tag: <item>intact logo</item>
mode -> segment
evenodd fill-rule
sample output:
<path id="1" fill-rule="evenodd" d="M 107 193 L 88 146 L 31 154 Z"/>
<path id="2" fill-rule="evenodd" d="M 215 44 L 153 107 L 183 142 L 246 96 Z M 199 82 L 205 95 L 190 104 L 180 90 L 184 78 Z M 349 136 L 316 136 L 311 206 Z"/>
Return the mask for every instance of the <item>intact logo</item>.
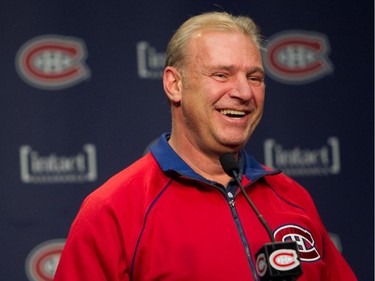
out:
<path id="1" fill-rule="evenodd" d="M 265 164 L 272 168 L 278 168 L 284 170 L 282 171 L 290 176 L 319 176 L 336 175 L 341 172 L 340 149 L 340 143 L 338 137 L 329 137 L 324 145 L 320 147 L 310 148 L 301 148 L 299 145 L 291 148 L 286 147 L 274 139 L 266 139 L 264 143 L 264 150 Z"/>
<path id="2" fill-rule="evenodd" d="M 86 46 L 82 40 L 72 37 L 67 37 L 55 35 L 46 35 L 33 38 L 25 43 L 19 50 L 16 56 L 16 69 L 21 78 L 27 83 L 34 87 L 49 90 L 57 90 L 70 87 L 90 77 L 90 72 L 85 63 L 87 56 Z"/>
<path id="3" fill-rule="evenodd" d="M 162 78 L 164 69 L 165 60 L 165 56 L 166 56 L 164 52 L 158 52 L 155 47 L 151 46 L 149 42 L 145 41 L 139 41 L 136 46 L 137 54 L 138 76 L 144 79 L 158 79 Z"/>
<path id="4" fill-rule="evenodd" d="M 280 82 L 288 84 L 304 84 L 312 82 L 321 78 L 333 72 L 333 67 L 328 58 L 330 50 L 328 39 L 324 34 L 313 32 L 294 30 L 277 33 L 271 37 L 266 47 L 268 52 L 264 62 L 267 73 L 270 77 Z"/>
<path id="5" fill-rule="evenodd" d="M 297 244 L 299 255 L 301 261 L 310 262 L 316 261 L 320 259 L 320 255 L 315 246 L 315 242 L 313 237 L 309 231 L 298 226 L 294 225 L 286 225 L 279 228 L 274 232 L 274 237 L 276 241 L 280 241 L 284 242 L 291 241 L 295 241 Z"/>
<path id="6" fill-rule="evenodd" d="M 31 184 L 40 184 L 63 183 L 74 183 L 91 182 L 97 180 L 97 167 L 96 146 L 93 144 L 84 144 L 82 151 L 72 155 L 59 155 L 53 152 L 46 155 L 42 155 L 36 150 L 29 145 L 22 145 L 19 150 L 20 160 L 20 175 L 22 183 Z"/>
<path id="7" fill-rule="evenodd" d="M 28 255 L 26 259 L 25 266 L 26 275 L 30 281 L 52 281 L 53 279 L 60 259 L 61 253 L 65 244 L 65 239 L 56 239 L 54 240 L 50 240 L 36 246 Z"/>

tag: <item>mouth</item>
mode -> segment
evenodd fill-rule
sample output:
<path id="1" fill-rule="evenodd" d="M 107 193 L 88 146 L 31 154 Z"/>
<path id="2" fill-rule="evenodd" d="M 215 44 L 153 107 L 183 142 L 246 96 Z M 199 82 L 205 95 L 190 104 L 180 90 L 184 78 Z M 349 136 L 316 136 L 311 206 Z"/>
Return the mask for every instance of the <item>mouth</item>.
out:
<path id="1" fill-rule="evenodd" d="M 226 116 L 233 118 L 241 118 L 245 116 L 246 116 L 247 112 L 243 111 L 234 110 L 232 109 L 224 109 L 220 110 L 220 113 Z"/>

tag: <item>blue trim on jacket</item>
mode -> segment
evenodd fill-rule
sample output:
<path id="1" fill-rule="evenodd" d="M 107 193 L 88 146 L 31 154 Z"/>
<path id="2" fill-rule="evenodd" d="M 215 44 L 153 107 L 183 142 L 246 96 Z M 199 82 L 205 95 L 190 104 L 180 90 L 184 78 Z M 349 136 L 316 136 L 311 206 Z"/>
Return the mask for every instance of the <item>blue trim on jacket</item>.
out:
<path id="1" fill-rule="evenodd" d="M 170 138 L 170 133 L 163 133 L 155 144 L 151 146 L 150 150 L 153 155 L 157 161 L 161 168 L 165 173 L 176 172 L 181 175 L 196 179 L 201 181 L 208 182 L 208 180 L 198 174 L 185 163 L 180 157 L 171 147 L 168 142 L 169 136 Z M 248 179 L 252 181 L 264 176 L 277 173 L 280 171 L 274 170 L 267 170 L 243 149 L 239 153 L 240 176 L 245 175 Z"/>

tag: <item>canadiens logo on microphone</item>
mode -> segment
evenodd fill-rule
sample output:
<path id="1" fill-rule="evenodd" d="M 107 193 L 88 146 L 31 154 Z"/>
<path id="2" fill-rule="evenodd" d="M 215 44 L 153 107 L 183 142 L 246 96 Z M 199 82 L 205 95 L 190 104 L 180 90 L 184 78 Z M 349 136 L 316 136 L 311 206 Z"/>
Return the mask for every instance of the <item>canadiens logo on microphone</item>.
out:
<path id="1" fill-rule="evenodd" d="M 278 270 L 283 271 L 287 271 L 296 268 L 300 263 L 298 260 L 298 256 L 296 252 L 294 250 L 286 249 L 279 249 L 281 250 L 277 250 L 271 254 L 269 260 L 272 267 Z"/>
<path id="2" fill-rule="evenodd" d="M 289 249 L 280 249 L 273 252 L 269 257 L 269 263 L 273 268 L 282 272 L 292 270 L 300 265 L 296 251 Z M 261 277 L 265 275 L 267 271 L 268 265 L 267 267 L 266 255 L 262 253 L 257 257 L 256 262 L 256 268 L 259 275 Z"/>
<path id="3" fill-rule="evenodd" d="M 279 32 L 270 38 L 267 45 L 267 55 L 264 62 L 267 73 L 270 77 L 280 82 L 288 84 L 304 84 L 312 82 L 321 78 L 333 72 L 333 67 L 328 57 L 330 50 L 329 42 L 326 36 L 320 33 L 296 30 Z"/>
<path id="4" fill-rule="evenodd" d="M 258 256 L 256 260 L 256 268 L 258 273 L 260 277 L 264 276 L 267 271 L 268 266 L 267 265 L 266 258 L 264 253 L 263 253 L 259 255 Z"/>
<path id="5" fill-rule="evenodd" d="M 70 87 L 90 77 L 90 73 L 89 69 L 85 63 L 87 56 L 86 48 L 84 42 L 78 38 L 54 35 L 46 35 L 33 38 L 25 43 L 19 50 L 16 56 L 16 68 L 19 75 L 25 82 L 34 87 L 49 90 L 57 90 Z"/>

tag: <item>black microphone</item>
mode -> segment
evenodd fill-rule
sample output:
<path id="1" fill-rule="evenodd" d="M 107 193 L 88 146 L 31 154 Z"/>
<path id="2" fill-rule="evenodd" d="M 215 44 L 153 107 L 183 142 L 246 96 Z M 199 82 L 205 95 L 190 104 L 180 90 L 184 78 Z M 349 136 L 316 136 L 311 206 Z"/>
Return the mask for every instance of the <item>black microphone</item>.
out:
<path id="1" fill-rule="evenodd" d="M 271 242 L 264 245 L 256 254 L 256 269 L 261 281 L 295 281 L 302 273 L 302 268 L 300 262 L 299 254 L 296 241 L 284 242 L 276 242 L 271 230 L 266 221 L 247 194 L 241 182 L 239 174 L 239 167 L 237 161 L 232 153 L 225 153 L 220 156 L 220 162 L 226 174 L 235 179 L 248 203 L 251 207 L 266 230 L 270 238 Z"/>

